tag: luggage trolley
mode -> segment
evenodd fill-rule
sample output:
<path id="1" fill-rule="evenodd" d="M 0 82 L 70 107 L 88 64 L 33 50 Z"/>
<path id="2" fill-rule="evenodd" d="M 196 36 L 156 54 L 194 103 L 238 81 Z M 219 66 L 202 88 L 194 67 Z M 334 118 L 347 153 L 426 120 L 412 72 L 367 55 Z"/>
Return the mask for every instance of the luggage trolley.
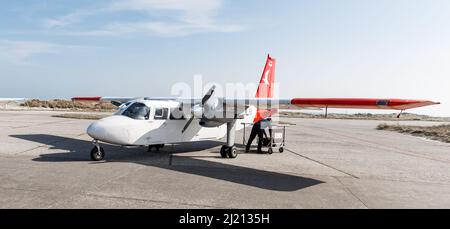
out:
<path id="1" fill-rule="evenodd" d="M 279 153 L 283 153 L 286 142 L 286 129 L 287 125 L 280 125 L 272 124 L 272 137 L 271 142 L 268 142 L 264 141 L 266 139 L 261 139 L 263 140 L 263 148 L 267 148 L 267 152 L 268 154 L 272 154 L 274 148 L 278 148 Z M 250 126 L 253 126 L 253 123 L 242 123 L 243 127 L 243 145 L 246 145 L 246 130 L 249 129 L 251 130 Z"/>

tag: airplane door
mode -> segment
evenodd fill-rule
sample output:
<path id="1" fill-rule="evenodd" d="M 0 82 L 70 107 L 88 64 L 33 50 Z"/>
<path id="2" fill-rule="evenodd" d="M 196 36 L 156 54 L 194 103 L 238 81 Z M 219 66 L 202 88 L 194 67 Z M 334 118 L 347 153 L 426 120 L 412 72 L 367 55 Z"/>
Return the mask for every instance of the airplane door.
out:
<path id="1" fill-rule="evenodd" d="M 169 110 L 168 108 L 160 108 L 156 107 L 155 110 L 153 120 L 153 126 L 157 127 L 156 129 L 152 131 L 151 138 L 151 139 L 154 144 L 159 143 L 164 143 L 166 142 L 168 137 L 167 132 L 167 127 L 168 123 L 167 122 L 168 118 Z"/>

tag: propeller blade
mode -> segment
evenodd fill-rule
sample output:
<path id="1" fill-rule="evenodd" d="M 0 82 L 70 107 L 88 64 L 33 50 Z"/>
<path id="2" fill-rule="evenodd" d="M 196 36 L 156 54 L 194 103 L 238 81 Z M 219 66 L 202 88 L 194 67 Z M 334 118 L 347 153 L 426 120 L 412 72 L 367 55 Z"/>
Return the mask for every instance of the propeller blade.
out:
<path id="1" fill-rule="evenodd" d="M 204 96 L 202 99 L 202 106 L 211 98 L 215 90 L 216 86 L 214 85 L 213 85 Z M 195 117 L 192 113 L 192 115 L 188 121 L 185 125 L 182 130 L 182 133 L 184 133 L 190 125 L 195 118 Z"/>
<path id="2" fill-rule="evenodd" d="M 189 127 L 191 123 L 194 119 L 195 117 L 192 115 L 191 117 L 185 125 L 183 129 L 182 128 L 182 133 L 184 133 L 188 127 Z"/>
<path id="3" fill-rule="evenodd" d="M 111 101 L 111 105 L 112 104 L 115 106 L 120 107 L 123 103 L 116 101 Z"/>
<path id="4" fill-rule="evenodd" d="M 212 96 L 215 90 L 216 86 L 214 85 L 213 85 L 204 96 L 202 99 L 202 105 L 204 105 Z"/>

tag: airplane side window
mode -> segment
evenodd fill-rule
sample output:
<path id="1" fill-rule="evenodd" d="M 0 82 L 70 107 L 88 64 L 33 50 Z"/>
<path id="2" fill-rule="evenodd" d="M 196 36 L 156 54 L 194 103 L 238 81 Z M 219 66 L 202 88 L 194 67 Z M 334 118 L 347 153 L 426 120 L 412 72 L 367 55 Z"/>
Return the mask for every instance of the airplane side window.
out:
<path id="1" fill-rule="evenodd" d="M 170 119 L 173 120 L 184 120 L 187 118 L 185 118 L 183 113 L 181 109 L 179 108 L 173 108 L 175 109 L 171 109 L 170 115 Z"/>
<path id="2" fill-rule="evenodd" d="M 168 115 L 168 108 L 156 108 L 155 110 L 155 114 L 154 119 L 157 120 L 166 120 Z"/>

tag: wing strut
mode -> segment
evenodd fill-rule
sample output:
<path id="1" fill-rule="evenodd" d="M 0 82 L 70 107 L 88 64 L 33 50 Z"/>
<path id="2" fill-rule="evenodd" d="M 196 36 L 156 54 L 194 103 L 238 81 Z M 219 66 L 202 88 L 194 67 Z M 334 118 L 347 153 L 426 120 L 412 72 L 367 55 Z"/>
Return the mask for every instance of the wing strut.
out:
<path id="1" fill-rule="evenodd" d="M 397 119 L 399 119 L 401 115 L 404 111 L 405 110 L 401 110 L 399 114 L 397 115 Z"/>

